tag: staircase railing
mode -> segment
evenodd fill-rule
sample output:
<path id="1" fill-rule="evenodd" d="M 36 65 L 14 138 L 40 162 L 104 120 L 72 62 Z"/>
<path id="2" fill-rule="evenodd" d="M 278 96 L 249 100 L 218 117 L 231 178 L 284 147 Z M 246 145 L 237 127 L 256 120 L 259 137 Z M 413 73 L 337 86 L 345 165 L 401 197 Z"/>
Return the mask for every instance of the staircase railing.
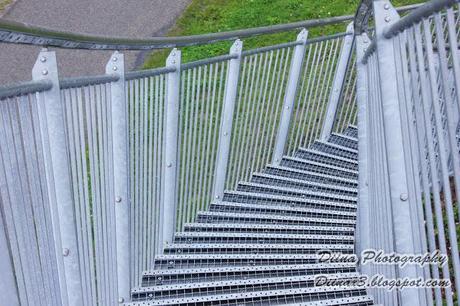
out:
<path id="1" fill-rule="evenodd" d="M 458 199 L 460 188 L 460 172 L 458 138 L 460 95 L 460 73 L 458 44 L 460 27 L 458 1 L 432 1 L 401 18 L 388 0 L 378 0 L 371 3 L 368 7 L 371 11 L 364 15 L 372 15 L 375 25 L 375 33 L 371 40 L 366 32 L 362 30 L 356 33 L 357 65 L 357 86 L 360 178 L 359 223 L 359 250 L 372 249 L 383 250 L 387 253 L 418 254 L 432 253 L 438 250 L 449 257 L 449 264 L 425 266 L 409 265 L 402 267 L 395 265 L 364 265 L 362 271 L 371 276 L 379 274 L 389 278 L 451 279 L 453 283 L 451 287 L 441 288 L 409 288 L 401 292 L 371 289 L 376 301 L 385 305 L 448 305 L 458 304 L 458 293 L 460 289 L 460 267 L 458 245 Z"/>
<path id="2" fill-rule="evenodd" d="M 163 68 L 130 72 L 125 71 L 123 54 L 115 51 L 107 63 L 105 75 L 66 79 L 59 79 L 55 53 L 46 49 L 40 52 L 33 70 L 33 82 L 0 88 L 0 266 L 5 275 L 0 281 L 0 292 L 8 305 L 30 304 L 57 305 L 111 305 L 128 301 L 131 288 L 138 284 L 142 271 L 149 268 L 154 256 L 173 239 L 173 234 L 214 200 L 225 200 L 225 190 L 235 186 L 268 163 L 278 164 L 283 156 L 301 147 L 307 147 L 317 138 L 327 139 L 331 132 L 340 132 L 350 124 L 358 124 L 360 136 L 360 249 L 371 247 L 386 248 L 390 242 L 397 241 L 404 230 L 413 233 L 420 228 L 423 210 L 412 200 L 418 189 L 403 189 L 393 178 L 388 162 L 387 141 L 397 142 L 392 149 L 402 148 L 406 154 L 396 169 L 405 172 L 406 182 L 416 178 L 416 168 L 424 159 L 413 160 L 400 138 L 390 139 L 394 128 L 401 134 L 407 131 L 402 126 L 407 118 L 381 118 L 388 105 L 381 103 L 384 94 L 397 94 L 387 101 L 402 101 L 400 95 L 410 97 L 397 82 L 392 89 L 384 82 L 409 81 L 395 64 L 398 79 L 388 80 L 376 73 L 388 69 L 376 55 L 381 45 L 398 46 L 401 37 L 382 38 L 387 10 L 384 5 L 383 11 L 376 11 L 376 53 L 364 52 L 363 47 L 369 39 L 349 25 L 344 32 L 322 37 L 309 38 L 307 29 L 302 29 L 295 41 L 246 51 L 240 38 L 283 31 L 347 22 L 353 20 L 353 15 L 262 28 L 178 38 L 129 39 L 99 37 L 51 31 L 8 21 L 0 21 L 0 41 L 56 47 L 115 50 L 132 50 L 187 46 L 225 40 L 235 40 L 228 54 L 189 63 L 182 63 L 180 49 L 172 50 Z M 406 228 L 390 228 L 390 223 L 373 225 L 369 216 L 401 220 L 400 215 L 389 215 L 393 206 L 407 196 L 417 214 L 417 222 L 403 224 Z M 412 14 L 431 13 L 452 3 L 444 0 L 442 7 L 428 5 Z M 422 251 L 423 235 L 419 233 L 404 246 L 410 249 L 417 238 Z M 374 290 L 379 301 L 390 301 L 389 294 Z M 448 64 L 449 80 L 458 76 L 456 68 Z M 379 267 L 362 267 L 367 274 L 375 274 Z M 448 11 L 445 19 L 451 36 L 452 21 Z M 372 224 L 380 235 L 372 236 L 368 231 Z M 455 168 L 454 160 L 448 163 L 450 177 Z M 404 299 L 420 297 L 418 291 L 413 295 L 404 293 Z M 395 199 L 391 186 L 401 193 Z M 374 212 L 376 207 L 388 207 L 385 211 Z M 389 197 L 383 200 L 376 198 L 378 193 Z M 392 240 L 382 236 L 387 229 Z M 444 143 L 435 141 L 436 150 Z M 449 39 L 450 50 L 457 50 Z M 391 59 L 404 58 L 397 53 Z"/>

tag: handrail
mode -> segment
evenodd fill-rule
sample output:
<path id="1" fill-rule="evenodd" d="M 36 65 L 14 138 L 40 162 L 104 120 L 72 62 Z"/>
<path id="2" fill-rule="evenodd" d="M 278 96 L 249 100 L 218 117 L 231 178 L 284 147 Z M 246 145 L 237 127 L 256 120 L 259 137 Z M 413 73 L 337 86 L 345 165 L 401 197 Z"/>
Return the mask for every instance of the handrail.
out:
<path id="1" fill-rule="evenodd" d="M 72 49 L 126 50 L 148 50 L 189 46 L 198 45 L 261 35 L 270 34 L 304 28 L 310 28 L 323 26 L 340 23 L 353 20 L 355 15 L 345 15 L 320 19 L 316 19 L 276 25 L 206 34 L 185 36 L 169 37 L 136 38 L 120 37 L 110 37 L 54 30 L 0 18 L 0 42 L 58 47 Z M 398 8 L 398 11 L 406 11 L 412 9 L 418 5 L 411 5 Z"/>
<path id="2" fill-rule="evenodd" d="M 440 11 L 446 7 L 452 6 L 456 3 L 459 3 L 459 0 L 433 0 L 418 7 L 408 15 L 403 17 L 397 21 L 393 24 L 389 26 L 383 34 L 385 38 L 389 39 L 413 25 L 419 22 L 423 19 L 428 17 L 432 14 Z M 376 49 L 376 38 L 374 37 L 369 46 L 366 50 L 362 60 L 362 63 L 366 64 L 369 57 Z"/>
<path id="3" fill-rule="evenodd" d="M 8 98 L 26 95 L 33 93 L 40 92 L 48 90 L 52 88 L 52 83 L 48 81 L 30 81 L 28 82 L 24 82 L 19 84 L 4 86 L 0 87 L 0 100 L 6 99 Z"/>
<path id="4" fill-rule="evenodd" d="M 403 31 L 407 28 L 419 22 L 423 19 L 429 16 L 435 12 L 439 12 L 446 7 L 454 5 L 455 3 L 459 3 L 459 0 L 432 0 L 419 7 L 413 11 L 408 15 L 402 18 L 393 24 L 385 31 L 384 36 L 387 39 L 392 37 Z"/>
<path id="5" fill-rule="evenodd" d="M 358 34 L 362 33 L 364 30 L 365 24 L 368 17 L 368 14 L 372 8 L 372 1 L 374 0 L 362 0 L 356 12 L 354 20 L 355 24 L 355 33 Z M 424 5 L 424 3 L 417 3 L 419 4 L 414 4 L 403 6 L 396 8 L 396 10 L 400 13 L 402 13 L 416 9 Z"/>
<path id="6" fill-rule="evenodd" d="M 352 20 L 354 15 L 347 15 L 320 19 L 316 19 L 284 24 L 223 32 L 198 35 L 171 37 L 136 38 L 118 37 L 109 37 L 59 31 L 33 26 L 23 23 L 2 19 L 0 19 L 0 42 L 49 46 L 74 49 L 124 50 L 147 50 L 189 46 L 237 39 L 298 29 L 303 28 L 309 28 L 329 25 Z"/>

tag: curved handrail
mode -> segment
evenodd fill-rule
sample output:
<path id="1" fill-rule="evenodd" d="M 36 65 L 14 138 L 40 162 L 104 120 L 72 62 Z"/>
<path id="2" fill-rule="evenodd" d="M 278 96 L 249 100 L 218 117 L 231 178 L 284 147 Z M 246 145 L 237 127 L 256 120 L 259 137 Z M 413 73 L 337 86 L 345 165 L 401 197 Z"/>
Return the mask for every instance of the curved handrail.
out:
<path id="1" fill-rule="evenodd" d="M 347 15 L 321 19 L 317 19 L 277 25 L 230 31 L 198 35 L 171 37 L 136 38 L 118 37 L 109 37 L 59 31 L 33 26 L 23 23 L 0 19 L 0 42 L 37 45 L 76 49 L 124 50 L 146 50 L 179 47 L 189 46 L 237 39 L 298 29 L 303 28 L 310 28 L 340 23 L 354 19 L 354 15 Z"/>
<path id="2" fill-rule="evenodd" d="M 320 19 L 315 19 L 283 24 L 230 31 L 197 35 L 170 37 L 137 38 L 119 37 L 110 37 L 60 31 L 34 26 L 28 24 L 2 19 L 0 17 L 0 42 L 58 47 L 73 49 L 127 50 L 147 50 L 189 46 L 230 40 L 261 35 L 270 34 L 303 28 L 311 28 L 335 24 L 353 20 L 355 18 L 354 14 Z M 397 11 L 406 11 L 417 7 L 417 5 L 399 7 Z"/>
<path id="3" fill-rule="evenodd" d="M 425 18 L 436 12 L 438 12 L 447 7 L 452 6 L 456 3 L 459 3 L 459 0 L 432 0 L 419 7 L 413 11 L 408 15 L 402 18 L 393 24 L 385 31 L 384 36 L 386 38 L 390 38 L 394 36 L 420 21 Z"/>

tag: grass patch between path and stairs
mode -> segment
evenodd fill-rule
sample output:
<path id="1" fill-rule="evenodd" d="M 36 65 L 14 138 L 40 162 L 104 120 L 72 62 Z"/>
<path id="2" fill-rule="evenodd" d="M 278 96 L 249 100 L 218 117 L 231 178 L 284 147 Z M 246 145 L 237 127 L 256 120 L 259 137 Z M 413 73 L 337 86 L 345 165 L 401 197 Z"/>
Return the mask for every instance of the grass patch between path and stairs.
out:
<path id="1" fill-rule="evenodd" d="M 219 32 L 285 23 L 344 15 L 353 15 L 357 8 L 359 1 L 355 0 L 193 0 L 166 36 L 177 36 L 201 34 Z M 183 62 L 188 62 L 213 56 L 227 54 L 232 42 L 221 42 L 207 45 L 183 48 Z M 244 39 L 245 49 L 249 49 L 264 46 L 295 40 L 298 31 L 287 32 Z M 164 66 L 169 50 L 153 51 L 147 58 L 144 64 L 144 69 Z M 310 29 L 310 37 L 326 35 L 344 31 L 346 24 Z M 405 5 L 422 2 L 419 0 L 397 0 L 391 2 L 396 6 Z"/>

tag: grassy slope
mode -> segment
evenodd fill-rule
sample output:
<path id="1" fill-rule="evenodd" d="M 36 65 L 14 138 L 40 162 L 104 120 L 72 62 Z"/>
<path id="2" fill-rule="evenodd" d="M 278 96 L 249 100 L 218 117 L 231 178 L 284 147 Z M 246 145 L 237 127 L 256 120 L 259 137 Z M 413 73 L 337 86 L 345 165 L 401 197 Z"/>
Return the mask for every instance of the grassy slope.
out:
<path id="1" fill-rule="evenodd" d="M 177 22 L 176 26 L 167 34 L 170 36 L 187 35 L 208 33 L 262 26 L 335 16 L 354 14 L 358 4 L 358 0 L 192 0 L 192 2 Z M 183 48 L 183 61 L 185 62 L 222 54 L 226 54 L 231 43 L 225 42 L 202 46 Z M 244 40 L 246 49 L 279 43 L 294 40 L 296 36 L 296 32 L 289 32 Z M 144 68 L 162 67 L 169 50 L 155 52 L 150 55 L 145 63 Z M 338 32 L 345 30 L 345 25 L 311 29 L 310 37 Z M 421 2 L 420 0 L 397 0 L 392 2 L 397 6 Z"/>

